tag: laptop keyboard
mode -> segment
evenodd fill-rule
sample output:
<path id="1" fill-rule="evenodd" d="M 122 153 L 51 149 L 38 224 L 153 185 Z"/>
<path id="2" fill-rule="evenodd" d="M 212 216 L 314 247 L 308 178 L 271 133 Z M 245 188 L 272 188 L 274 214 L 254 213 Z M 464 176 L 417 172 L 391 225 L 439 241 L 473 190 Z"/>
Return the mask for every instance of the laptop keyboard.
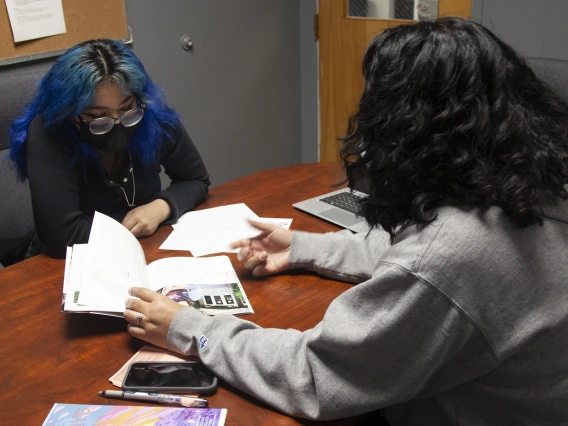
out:
<path id="1" fill-rule="evenodd" d="M 350 192 L 343 192 L 322 198 L 318 200 L 336 207 L 350 212 L 354 214 L 358 212 L 360 207 L 359 202 L 363 197 Z"/>

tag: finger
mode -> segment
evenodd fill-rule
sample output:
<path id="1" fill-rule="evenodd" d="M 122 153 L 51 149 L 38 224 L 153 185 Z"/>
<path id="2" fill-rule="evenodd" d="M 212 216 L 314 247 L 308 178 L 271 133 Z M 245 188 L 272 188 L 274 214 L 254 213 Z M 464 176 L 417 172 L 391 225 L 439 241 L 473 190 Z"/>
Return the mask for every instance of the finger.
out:
<path id="1" fill-rule="evenodd" d="M 137 220 L 133 218 L 133 213 L 132 215 L 133 210 L 130 210 L 125 216 L 121 223 L 125 227 L 129 230 L 131 230 L 133 226 L 135 226 L 137 222 Z"/>
<path id="2" fill-rule="evenodd" d="M 265 252 L 260 252 L 253 256 L 252 256 L 244 262 L 245 267 L 248 269 L 255 269 L 258 265 L 262 264 L 266 261 L 267 257 L 267 253 Z"/>
<path id="3" fill-rule="evenodd" d="M 148 303 L 139 299 L 131 298 L 130 298 L 125 301 L 125 313 L 128 311 L 133 311 L 137 313 L 140 312 L 144 312 L 146 311 L 146 307 L 144 306 Z"/>
<path id="4" fill-rule="evenodd" d="M 129 323 L 127 327 L 128 332 L 134 337 L 144 340 L 145 340 L 146 335 L 146 331 L 142 328 Z"/>
<path id="5" fill-rule="evenodd" d="M 247 219 L 250 224 L 256 228 L 264 232 L 269 233 L 273 231 L 274 230 L 279 228 L 278 226 L 273 224 L 261 222 L 250 218 L 248 219 Z"/>
<path id="6" fill-rule="evenodd" d="M 145 315 L 139 312 L 132 310 L 126 310 L 123 315 L 124 319 L 132 325 L 134 326 L 143 328 L 147 318 Z"/>
<path id="7" fill-rule="evenodd" d="M 153 301 L 160 296 L 157 292 L 141 287 L 131 287 L 129 290 L 129 294 L 134 297 L 136 297 L 146 302 L 151 302 Z M 137 301 L 134 299 L 129 299 L 127 300 L 132 300 Z"/>
<path id="8" fill-rule="evenodd" d="M 246 247 L 251 245 L 251 239 L 244 239 L 236 241 L 230 243 L 230 247 L 234 249 L 235 248 Z"/>
<path id="9" fill-rule="evenodd" d="M 244 246 L 237 254 L 237 259 L 239 262 L 243 262 L 250 256 L 251 252 L 249 247 L 248 246 Z"/>
<path id="10" fill-rule="evenodd" d="M 132 234 L 136 237 L 138 237 L 143 236 L 143 232 L 145 228 L 143 224 L 141 222 L 137 222 L 129 229 Z"/>
<path id="11" fill-rule="evenodd" d="M 146 224 L 140 232 L 139 232 L 137 236 L 140 237 L 146 237 L 150 236 L 154 234 L 157 228 L 157 226 L 154 226 Z"/>
<path id="12" fill-rule="evenodd" d="M 260 265 L 259 265 L 252 270 L 252 275 L 256 277 L 264 277 L 270 274 L 268 272 L 265 268 L 266 264 L 264 263 Z"/>

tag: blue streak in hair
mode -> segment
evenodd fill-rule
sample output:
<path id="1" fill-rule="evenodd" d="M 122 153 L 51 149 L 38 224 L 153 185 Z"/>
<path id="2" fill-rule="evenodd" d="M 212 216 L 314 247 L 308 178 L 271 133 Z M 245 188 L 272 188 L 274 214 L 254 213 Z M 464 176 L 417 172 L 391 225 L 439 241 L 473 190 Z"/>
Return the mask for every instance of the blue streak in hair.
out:
<path id="1" fill-rule="evenodd" d="M 118 60 L 116 64 L 116 72 L 112 72 L 110 76 L 104 75 L 89 56 L 88 42 L 72 47 L 54 63 L 52 67 L 40 81 L 36 92 L 20 117 L 13 121 L 10 131 L 11 148 L 9 157 L 15 165 L 20 179 L 24 181 L 27 177 L 26 147 L 29 125 L 34 118 L 39 115 L 43 116 L 45 128 L 73 142 L 74 150 L 73 163 L 81 166 L 100 167 L 100 161 L 93 146 L 79 140 L 78 133 L 74 128 L 70 120 L 84 111 L 94 96 L 97 85 L 106 80 L 117 83 L 123 92 L 134 94 L 146 107 L 145 116 L 138 126 L 128 146 L 133 156 L 146 170 L 154 160 L 158 149 L 164 140 L 172 140 L 175 131 L 180 126 L 178 114 L 166 105 L 163 90 L 155 86 L 140 61 L 131 50 L 121 43 L 113 40 L 102 40 Z"/>

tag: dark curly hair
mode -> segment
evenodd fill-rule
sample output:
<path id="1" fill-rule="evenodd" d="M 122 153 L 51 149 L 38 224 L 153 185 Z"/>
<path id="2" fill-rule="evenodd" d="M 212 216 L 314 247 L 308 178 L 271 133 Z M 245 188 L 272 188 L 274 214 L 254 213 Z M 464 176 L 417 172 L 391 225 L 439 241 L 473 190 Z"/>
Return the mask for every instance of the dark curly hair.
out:
<path id="1" fill-rule="evenodd" d="M 523 58 L 486 28 L 469 20 L 454 18 L 441 19 L 388 29 L 372 41 L 362 61 L 365 86 L 357 111 L 351 116 L 340 154 L 351 186 L 363 174 L 368 180 L 371 194 L 363 200 L 360 213 L 372 227 L 381 226 L 394 239 L 399 231 L 409 224 L 429 224 L 437 218 L 435 208 L 446 205 L 481 207 L 498 206 L 520 227 L 543 222 L 538 214 L 540 207 L 568 197 L 563 185 L 568 182 L 568 105 L 534 74 Z"/>

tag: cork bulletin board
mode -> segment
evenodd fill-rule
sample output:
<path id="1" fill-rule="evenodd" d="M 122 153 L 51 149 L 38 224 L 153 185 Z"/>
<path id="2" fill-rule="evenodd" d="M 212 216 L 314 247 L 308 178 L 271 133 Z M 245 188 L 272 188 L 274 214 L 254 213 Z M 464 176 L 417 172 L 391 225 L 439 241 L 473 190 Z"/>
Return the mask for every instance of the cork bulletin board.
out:
<path id="1" fill-rule="evenodd" d="M 125 0 L 62 0 L 63 10 L 67 33 L 16 43 L 15 44 L 5 3 L 0 4 L 0 65 L 4 65 L 36 59 L 59 55 L 72 46 L 83 41 L 96 38 L 109 38 L 122 40 L 127 43 L 132 42 L 132 35 L 127 20 L 127 14 Z"/>

